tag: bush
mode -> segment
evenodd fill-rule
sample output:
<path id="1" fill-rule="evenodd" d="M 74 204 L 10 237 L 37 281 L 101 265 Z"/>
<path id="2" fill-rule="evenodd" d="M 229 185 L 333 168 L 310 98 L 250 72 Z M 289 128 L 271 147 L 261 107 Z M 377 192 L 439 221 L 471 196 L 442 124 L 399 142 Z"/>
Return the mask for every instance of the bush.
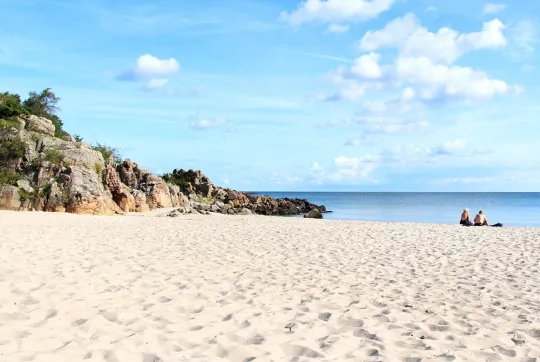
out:
<path id="1" fill-rule="evenodd" d="M 34 200 L 36 198 L 36 194 L 30 193 L 25 190 L 21 188 L 19 188 L 18 193 L 21 200 L 22 201 L 30 200 Z"/>
<path id="2" fill-rule="evenodd" d="M 17 181 L 22 179 L 21 175 L 15 172 L 8 170 L 0 170 L 0 185 L 13 186 L 15 185 Z"/>
<path id="3" fill-rule="evenodd" d="M 61 152 L 57 150 L 51 149 L 45 151 L 45 154 L 43 158 L 44 161 L 48 161 L 52 163 L 52 164 L 59 165 L 64 161 L 65 155 Z"/>
<path id="4" fill-rule="evenodd" d="M 24 156 L 26 149 L 26 144 L 20 139 L 12 139 L 14 140 L 2 141 L 0 144 L 0 165 L 4 165 L 8 164 L 12 160 L 18 159 Z"/>
<path id="5" fill-rule="evenodd" d="M 184 192 L 188 187 L 190 183 L 190 178 L 186 177 L 181 177 L 175 174 L 169 173 L 161 175 L 161 178 L 166 182 L 175 185 L 179 186 L 182 192 Z"/>
<path id="6" fill-rule="evenodd" d="M 24 114 L 29 114 L 28 110 L 21 104 L 21 100 L 19 94 L 11 94 L 8 92 L 0 93 L 0 118 L 7 118 Z"/>
<path id="7" fill-rule="evenodd" d="M 46 198 L 48 195 L 51 189 L 52 185 L 51 183 L 46 183 L 39 191 L 37 195 L 40 198 Z"/>
<path id="8" fill-rule="evenodd" d="M 74 138 L 76 142 L 81 142 L 83 141 L 83 137 L 82 137 L 79 135 L 75 134 L 74 137 Z"/>
<path id="9" fill-rule="evenodd" d="M 199 197 L 198 195 L 194 201 L 199 203 L 206 204 L 213 204 L 216 200 L 213 198 L 206 198 L 199 195 Z"/>
<path id="10" fill-rule="evenodd" d="M 112 157 L 113 160 L 115 164 L 119 164 L 123 162 L 122 157 L 120 151 L 116 148 L 98 143 L 94 146 L 92 146 L 93 149 L 101 153 L 105 161 Z"/>
<path id="11" fill-rule="evenodd" d="M 15 121 L 10 119 L 0 119 L 0 128 L 17 128 L 18 126 L 18 122 Z"/>

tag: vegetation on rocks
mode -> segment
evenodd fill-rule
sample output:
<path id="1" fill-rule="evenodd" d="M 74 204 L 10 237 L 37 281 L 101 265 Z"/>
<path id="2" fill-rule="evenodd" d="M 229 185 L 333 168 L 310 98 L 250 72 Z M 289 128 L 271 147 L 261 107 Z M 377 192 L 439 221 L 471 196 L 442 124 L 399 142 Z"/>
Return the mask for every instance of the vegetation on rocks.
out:
<path id="1" fill-rule="evenodd" d="M 18 180 L 22 179 L 22 176 L 19 174 L 10 170 L 4 169 L 5 170 L 0 170 L 0 185 L 2 186 L 6 185 L 7 186 L 11 186 L 15 185 Z"/>
<path id="2" fill-rule="evenodd" d="M 0 119 L 0 128 L 17 128 L 18 123 L 15 120 L 11 119 Z"/>
<path id="3" fill-rule="evenodd" d="M 122 163 L 122 156 L 119 150 L 119 149 L 109 146 L 98 143 L 96 145 L 92 147 L 95 150 L 101 153 L 105 161 L 112 157 L 114 164 L 118 164 Z"/>
<path id="4" fill-rule="evenodd" d="M 61 109 L 56 105 L 61 99 L 54 94 L 51 90 L 51 88 L 47 88 L 39 93 L 35 92 L 30 92 L 28 98 L 22 103 L 25 109 L 31 114 L 49 119 L 50 119 L 55 127 L 55 137 L 64 139 L 68 134 L 63 128 L 63 121 L 55 114 Z"/>
<path id="5" fill-rule="evenodd" d="M 196 171 L 189 169 L 188 171 L 184 172 L 181 176 L 177 174 L 173 173 L 167 173 L 160 176 L 164 181 L 171 184 L 176 185 L 180 187 L 181 191 L 185 191 L 188 187 L 191 181 L 196 175 Z"/>
<path id="6" fill-rule="evenodd" d="M 12 94 L 8 92 L 0 93 L 0 119 L 5 119 L 16 116 L 24 114 L 25 115 L 29 114 L 29 111 L 22 105 L 20 96 L 17 94 Z"/>
<path id="7" fill-rule="evenodd" d="M 0 166 L 4 166 L 8 165 L 10 161 L 20 158 L 25 154 L 26 149 L 26 145 L 21 139 L 17 138 L 16 139 L 3 141 L 0 144 Z"/>
<path id="8" fill-rule="evenodd" d="M 18 192 L 20 200 L 23 201 L 30 200 L 34 200 L 36 197 L 37 196 L 33 193 L 31 193 L 22 188 L 19 188 Z"/>

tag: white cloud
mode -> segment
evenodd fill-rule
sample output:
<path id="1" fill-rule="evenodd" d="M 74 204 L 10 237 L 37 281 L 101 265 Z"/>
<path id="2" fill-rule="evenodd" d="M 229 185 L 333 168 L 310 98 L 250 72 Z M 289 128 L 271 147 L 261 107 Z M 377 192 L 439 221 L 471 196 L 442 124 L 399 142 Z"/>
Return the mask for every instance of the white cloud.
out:
<path id="1" fill-rule="evenodd" d="M 120 80 L 135 80 L 145 78 L 160 77 L 173 74 L 179 71 L 180 65 L 176 59 L 172 58 L 162 60 L 149 54 L 145 54 L 140 56 L 136 61 L 135 65 L 130 69 L 124 72 L 116 78 Z"/>
<path id="2" fill-rule="evenodd" d="M 164 86 L 169 82 L 169 79 L 163 78 L 152 78 L 142 87 L 147 90 L 152 90 L 163 87 Z"/>
<path id="3" fill-rule="evenodd" d="M 409 13 L 400 18 L 390 21 L 382 30 L 368 31 L 360 41 L 358 46 L 365 51 L 374 51 L 385 48 L 397 47 L 402 55 L 428 58 L 435 61 L 441 61 L 450 64 L 464 54 L 473 50 L 499 48 L 506 45 L 507 41 L 503 33 L 504 24 L 497 19 L 484 23 L 482 31 L 477 32 L 461 33 L 449 28 L 441 28 L 435 33 L 430 32 L 427 28 L 422 27 L 414 14 Z"/>
<path id="4" fill-rule="evenodd" d="M 398 78 L 403 81 L 412 84 L 417 84 L 423 87 L 420 97 L 426 100 L 454 99 L 461 100 L 478 100 L 487 99 L 499 93 L 506 93 L 510 87 L 506 82 L 499 80 L 491 79 L 483 72 L 466 67 L 435 64 L 427 57 L 402 57 L 397 60 L 396 71 Z"/>
<path id="5" fill-rule="evenodd" d="M 348 31 L 349 29 L 349 25 L 345 24 L 332 24 L 328 27 L 328 31 L 332 33 L 344 33 Z"/>
<path id="6" fill-rule="evenodd" d="M 370 53 L 361 56 L 356 59 L 354 64 L 351 68 L 351 73 L 361 79 L 372 80 L 376 79 L 380 79 L 383 75 L 383 71 L 379 63 L 380 58 L 381 58 L 380 54 L 374 53 Z"/>
<path id="7" fill-rule="evenodd" d="M 280 17 L 295 26 L 310 22 L 315 22 L 337 24 L 349 21 L 360 21 L 370 19 L 375 17 L 381 13 L 389 10 L 396 0 L 306 0 L 299 4 L 296 10 L 289 13 L 284 11 Z"/>
<path id="8" fill-rule="evenodd" d="M 189 122 L 189 127 L 196 130 L 206 130 L 219 127 L 227 123 L 226 119 L 221 117 L 204 119 L 197 115 L 194 119 Z"/>
<path id="9" fill-rule="evenodd" d="M 499 13 L 500 12 L 504 11 L 507 7 L 507 5 L 505 4 L 488 3 L 483 7 L 482 14 L 482 15 Z"/>

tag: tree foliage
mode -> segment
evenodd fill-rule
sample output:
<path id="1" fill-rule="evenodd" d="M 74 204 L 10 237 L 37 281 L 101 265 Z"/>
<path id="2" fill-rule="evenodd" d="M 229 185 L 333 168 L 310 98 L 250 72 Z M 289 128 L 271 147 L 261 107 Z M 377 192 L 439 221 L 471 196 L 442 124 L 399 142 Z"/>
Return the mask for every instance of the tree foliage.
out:
<path id="1" fill-rule="evenodd" d="M 0 93 L 0 119 L 6 119 L 11 117 L 29 113 L 21 103 L 21 97 L 17 94 L 12 94 L 8 92 Z"/>
<path id="2" fill-rule="evenodd" d="M 64 138 L 67 134 L 63 128 L 63 122 L 56 114 L 60 109 L 57 104 L 61 99 L 55 95 L 50 88 L 46 88 L 39 93 L 31 91 L 28 97 L 23 103 L 24 108 L 26 108 L 29 113 L 34 115 L 50 119 L 55 127 L 55 136 L 59 138 Z"/>

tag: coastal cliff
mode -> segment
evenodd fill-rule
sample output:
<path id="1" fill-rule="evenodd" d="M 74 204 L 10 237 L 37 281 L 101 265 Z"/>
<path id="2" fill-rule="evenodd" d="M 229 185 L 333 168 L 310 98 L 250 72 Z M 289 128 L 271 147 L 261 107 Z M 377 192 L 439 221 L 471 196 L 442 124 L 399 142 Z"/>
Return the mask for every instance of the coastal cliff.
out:
<path id="1" fill-rule="evenodd" d="M 29 210 L 82 214 L 111 215 L 127 212 L 141 212 L 159 208 L 178 208 L 170 216 L 182 213 L 204 213 L 217 212 L 229 214 L 242 214 L 253 213 L 267 215 L 286 215 L 305 214 L 315 209 L 325 212 L 325 207 L 312 204 L 302 199 L 277 199 L 267 196 L 256 196 L 215 185 L 199 170 L 175 170 L 160 177 L 151 173 L 129 159 L 123 160 L 110 148 L 101 145 L 92 146 L 62 130 L 62 124 L 56 116 L 44 117 L 31 114 L 21 105 L 7 103 L 6 92 L 0 100 L 0 107 L 4 115 L 0 114 L 0 209 L 20 211 Z"/>

